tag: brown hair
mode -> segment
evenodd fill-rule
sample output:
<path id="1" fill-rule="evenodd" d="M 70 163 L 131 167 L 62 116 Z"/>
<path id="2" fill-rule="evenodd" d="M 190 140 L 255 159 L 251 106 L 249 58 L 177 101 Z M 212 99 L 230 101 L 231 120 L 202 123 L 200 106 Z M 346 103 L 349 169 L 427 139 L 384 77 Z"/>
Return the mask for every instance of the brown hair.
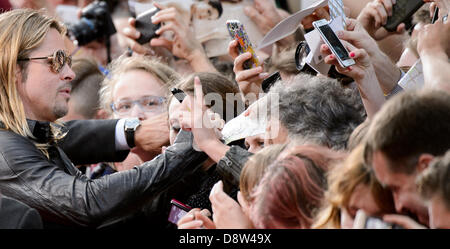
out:
<path id="1" fill-rule="evenodd" d="M 409 174 L 414 172 L 417 161 L 420 154 L 427 153 L 437 156 L 444 154 L 450 146 L 450 94 L 440 91 L 433 90 L 429 91 L 419 91 L 405 92 L 395 96 L 387 102 L 375 116 L 370 125 L 365 141 L 364 157 L 367 165 L 370 165 L 374 151 L 380 151 L 387 157 L 391 171 Z"/>
<path id="2" fill-rule="evenodd" d="M 315 222 L 312 228 L 340 228 L 340 210 L 348 205 L 352 194 L 354 190 L 359 184 L 363 184 L 369 187 L 370 191 L 373 196 L 376 203 L 383 213 L 390 213 L 395 211 L 391 192 L 388 190 L 382 187 L 373 174 L 364 164 L 363 155 L 363 145 L 359 145 L 353 150 L 342 164 L 339 164 L 329 171 L 328 177 L 328 189 L 325 194 L 325 200 L 324 204 L 315 218 Z"/>
<path id="3" fill-rule="evenodd" d="M 264 148 L 255 154 L 251 156 L 245 164 L 241 172 L 240 177 L 239 185 L 241 193 L 244 198 L 248 203 L 252 202 L 253 198 L 251 196 L 253 190 L 258 184 L 262 178 L 268 166 L 274 162 L 279 155 L 287 146 L 283 144 L 275 144 Z"/>
<path id="4" fill-rule="evenodd" d="M 440 195 L 444 201 L 445 204 L 448 210 L 450 210 L 450 150 L 448 150 L 444 156 L 436 158 L 433 161 L 428 167 L 418 178 L 417 183 L 419 191 L 423 198 L 427 199 L 431 199 L 434 195 Z"/>
<path id="5" fill-rule="evenodd" d="M 369 119 L 366 119 L 366 120 L 355 128 L 351 134 L 348 141 L 347 145 L 347 149 L 348 151 L 352 151 L 354 149 L 360 144 L 364 141 L 364 138 L 367 133 L 370 123 Z"/>
<path id="6" fill-rule="evenodd" d="M 71 97 L 70 102 L 75 101 L 75 105 L 73 105 L 76 112 L 81 115 L 87 119 L 94 119 L 96 112 L 100 107 L 99 92 L 104 76 L 99 69 L 97 64 L 93 58 L 75 58 L 73 62 L 72 68 L 76 75 L 75 79 L 71 81 L 72 87 Z"/>
<path id="7" fill-rule="evenodd" d="M 245 110 L 245 103 L 243 102 L 241 93 L 238 85 L 219 73 L 207 72 L 197 72 L 199 73 L 194 73 L 183 79 L 174 87 L 176 87 L 182 90 L 187 94 L 194 95 L 194 78 L 198 76 L 202 84 L 202 89 L 205 96 L 208 94 L 216 94 L 220 95 L 223 104 L 220 106 L 211 101 L 211 107 L 212 111 L 218 114 L 227 122 L 238 115 Z M 228 112 L 233 115 L 228 117 Z M 205 101 L 207 101 L 208 97 L 205 97 Z M 170 104 L 171 97 L 170 96 L 169 101 Z M 234 99 L 230 96 L 236 97 Z"/>
<path id="8" fill-rule="evenodd" d="M 296 75 L 301 72 L 297 69 L 296 65 L 295 58 L 296 47 L 292 47 L 292 48 L 285 49 L 279 52 L 278 52 L 267 61 L 267 65 L 265 65 L 269 68 L 268 72 L 272 73 L 273 72 L 278 71 L 291 75 Z"/>

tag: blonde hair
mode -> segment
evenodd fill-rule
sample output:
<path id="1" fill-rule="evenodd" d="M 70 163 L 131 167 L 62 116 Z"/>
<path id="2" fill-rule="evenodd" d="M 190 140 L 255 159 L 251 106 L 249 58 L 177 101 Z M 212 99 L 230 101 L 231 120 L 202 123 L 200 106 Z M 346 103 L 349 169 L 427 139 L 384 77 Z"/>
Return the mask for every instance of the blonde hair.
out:
<path id="1" fill-rule="evenodd" d="M 112 62 L 110 66 L 110 72 L 108 76 L 103 80 L 101 89 L 99 93 L 100 97 L 100 104 L 102 108 L 112 114 L 112 110 L 110 105 L 113 101 L 113 91 L 121 75 L 127 72 L 134 70 L 142 70 L 149 73 L 154 76 L 161 81 L 166 87 L 167 92 L 165 93 L 168 94 L 170 88 L 174 83 L 180 79 L 179 74 L 169 67 L 158 60 L 139 55 L 134 55 L 130 57 L 123 55 Z"/>
<path id="2" fill-rule="evenodd" d="M 358 145 L 350 154 L 346 159 L 343 164 L 337 165 L 328 173 L 328 189 L 325 194 L 325 201 L 324 205 L 316 216 L 312 228 L 317 228 L 321 229 L 326 228 L 340 228 L 340 210 L 348 205 L 354 190 L 359 184 L 363 184 L 369 187 L 377 205 L 381 208 L 383 213 L 395 212 L 394 211 L 392 196 L 389 190 L 383 188 L 369 169 L 364 164 L 363 149 L 363 145 Z"/>
<path id="3" fill-rule="evenodd" d="M 32 51 L 40 46 L 51 28 L 56 29 L 61 35 L 65 35 L 66 31 L 65 27 L 53 18 L 43 14 L 43 11 L 39 11 L 28 9 L 17 9 L 0 14 L 0 52 L 1 56 L 0 65 L 0 121 L 4 124 L 4 129 L 9 130 L 22 136 L 34 138 L 28 126 L 23 103 L 19 95 L 16 84 L 17 80 L 16 74 L 19 69 L 22 74 L 22 80 L 26 81 L 27 62 L 18 62 L 18 58 L 27 58 Z M 46 149 L 49 144 L 36 144 L 36 145 L 44 154 L 48 156 Z M 60 130 L 54 126 L 51 127 L 55 138 L 61 137 Z"/>

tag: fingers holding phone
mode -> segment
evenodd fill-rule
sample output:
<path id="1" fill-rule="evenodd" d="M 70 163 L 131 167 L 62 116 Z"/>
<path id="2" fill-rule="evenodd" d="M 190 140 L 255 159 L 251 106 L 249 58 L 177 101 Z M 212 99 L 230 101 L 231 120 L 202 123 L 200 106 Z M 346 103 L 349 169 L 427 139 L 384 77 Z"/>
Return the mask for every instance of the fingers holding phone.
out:
<path id="1" fill-rule="evenodd" d="M 337 56 L 332 53 L 328 45 L 325 44 L 321 46 L 320 50 L 325 56 L 324 61 L 326 64 L 330 64 L 335 66 L 337 71 L 340 73 L 350 77 L 357 81 L 359 79 L 364 78 L 368 70 L 372 70 L 372 66 L 370 61 L 370 57 L 364 49 L 358 49 L 354 47 L 354 46 L 347 42 L 343 41 L 346 48 L 350 51 L 348 56 L 356 62 L 352 66 L 344 67 L 340 64 Z"/>
<path id="2" fill-rule="evenodd" d="M 244 69 L 244 65 L 245 61 L 247 61 L 252 57 L 251 53 L 247 52 L 236 57 L 234 61 L 234 65 L 233 70 L 235 73 L 235 79 L 244 95 L 249 93 L 253 93 L 257 94 L 262 91 L 262 84 L 263 80 L 269 76 L 268 73 L 264 72 L 262 66 L 259 66 L 248 69 Z"/>
<path id="3" fill-rule="evenodd" d="M 402 15 L 404 11 L 403 12 L 394 7 L 398 1 L 394 0 L 375 0 L 366 5 L 366 6 L 361 12 L 358 16 L 357 19 L 363 26 L 372 37 L 376 40 L 381 40 L 392 34 L 404 33 L 406 25 L 403 22 L 407 19 L 407 15 Z"/>
<path id="4" fill-rule="evenodd" d="M 206 209 L 201 210 L 198 208 L 194 208 L 181 218 L 179 219 L 177 223 L 178 229 L 214 229 L 216 228 L 214 222 L 208 217 L 211 217 L 211 213 Z"/>

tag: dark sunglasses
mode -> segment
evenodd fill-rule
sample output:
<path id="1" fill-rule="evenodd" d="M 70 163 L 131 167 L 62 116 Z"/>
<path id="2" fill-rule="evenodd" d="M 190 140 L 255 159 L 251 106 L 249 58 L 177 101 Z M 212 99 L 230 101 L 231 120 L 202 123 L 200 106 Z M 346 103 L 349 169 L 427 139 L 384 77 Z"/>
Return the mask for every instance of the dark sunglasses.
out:
<path id="1" fill-rule="evenodd" d="M 72 57 L 62 50 L 58 50 L 54 52 L 52 56 L 39 57 L 29 58 L 19 58 L 18 61 L 42 60 L 46 59 L 47 61 L 48 59 L 51 64 L 51 70 L 56 73 L 59 73 L 66 64 L 70 67 L 72 66 Z"/>
<path id="2" fill-rule="evenodd" d="M 176 99 L 177 99 L 181 104 L 186 96 L 186 94 L 180 89 L 176 88 L 173 88 L 172 87 L 171 92 Z"/>

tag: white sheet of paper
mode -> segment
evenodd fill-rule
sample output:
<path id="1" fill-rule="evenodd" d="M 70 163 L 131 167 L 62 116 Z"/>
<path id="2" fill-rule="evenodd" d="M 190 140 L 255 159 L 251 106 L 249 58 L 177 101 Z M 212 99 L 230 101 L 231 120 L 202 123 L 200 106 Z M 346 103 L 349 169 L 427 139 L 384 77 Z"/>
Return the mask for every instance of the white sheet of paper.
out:
<path id="1" fill-rule="evenodd" d="M 422 61 L 419 59 L 410 69 L 403 77 L 398 83 L 403 89 L 414 90 L 422 88 L 425 84 L 424 80 L 423 69 Z"/>
<path id="2" fill-rule="evenodd" d="M 258 45 L 258 49 L 263 49 L 288 36 L 294 33 L 300 24 L 302 19 L 309 15 L 313 13 L 315 9 L 326 6 L 328 4 L 328 0 L 321 0 L 306 8 L 297 12 L 290 16 L 286 18 L 278 24 L 266 34 Z"/>
<path id="3" fill-rule="evenodd" d="M 267 105 L 267 95 L 255 102 L 242 113 L 237 117 L 231 120 L 225 124 L 221 132 L 222 133 L 222 137 L 226 144 L 240 139 L 265 133 L 267 121 L 267 113 L 263 113 L 266 109 L 260 105 Z M 245 116 L 245 115 L 248 110 L 251 110 L 249 115 Z"/>

